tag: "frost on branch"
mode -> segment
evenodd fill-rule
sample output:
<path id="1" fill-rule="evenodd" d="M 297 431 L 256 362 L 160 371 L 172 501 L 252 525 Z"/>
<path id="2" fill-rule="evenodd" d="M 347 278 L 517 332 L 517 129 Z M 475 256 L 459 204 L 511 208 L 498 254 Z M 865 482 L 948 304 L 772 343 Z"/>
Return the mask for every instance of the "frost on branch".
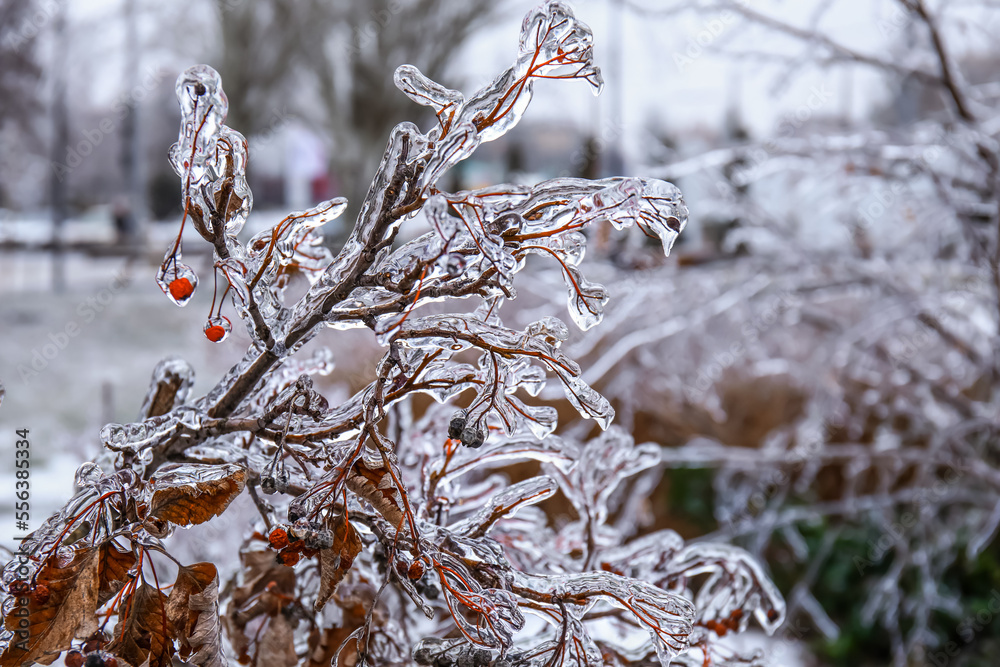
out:
<path id="1" fill-rule="evenodd" d="M 500 314 L 531 254 L 560 273 L 566 285 L 569 316 L 580 330 L 599 325 L 609 293 L 582 273 L 588 232 L 593 225 L 636 226 L 669 251 L 688 218 L 680 192 L 670 183 L 642 178 L 554 179 L 531 186 L 504 185 L 452 193 L 438 187 L 441 176 L 484 142 L 500 138 L 523 117 L 536 79 L 581 79 L 600 91 L 590 31 L 562 2 L 548 2 L 525 17 L 515 64 L 468 99 L 403 65 L 394 78 L 404 94 L 436 111 L 437 124 L 425 133 L 409 122 L 395 127 L 351 234 L 335 257 L 322 245 L 316 230 L 345 211 L 343 198 L 292 214 L 244 243 L 238 238 L 253 203 L 246 181 L 247 141 L 224 123 L 228 104 L 217 73 L 203 65 L 185 71 L 176 86 L 184 118 L 169 159 L 181 178 L 183 217 L 213 249 L 216 287 L 203 332 L 213 342 L 225 343 L 231 324 L 223 309 L 231 303 L 253 341 L 242 359 L 204 396 L 192 399 L 193 369 L 177 358 L 158 365 L 137 422 L 103 427 L 107 471 L 90 463 L 80 469 L 75 498 L 24 542 L 33 566 L 19 575 L 15 562 L 5 570 L 6 613 L 14 613 L 24 592 L 47 601 L 29 609 L 31 621 L 54 638 L 45 649 L 58 652 L 80 644 L 97 614 L 118 619 L 113 635 L 95 638 L 98 649 L 134 664 L 166 665 L 175 653 L 197 665 L 223 665 L 229 656 L 250 665 L 321 665 L 339 659 L 399 664 L 596 665 L 653 659 L 665 665 L 682 653 L 709 656 L 712 637 L 744 628 L 752 615 L 770 632 L 783 617 L 783 602 L 760 568 L 739 549 L 685 544 L 671 531 L 642 536 L 640 518 L 630 516 L 659 468 L 659 446 L 638 444 L 614 427 L 611 403 L 584 380 L 581 367 L 561 350 L 570 330 L 557 317 L 543 316 L 520 330 L 506 326 Z M 170 595 L 162 593 L 167 538 L 214 520 L 244 493 L 260 515 L 242 535 L 234 574 L 205 563 L 178 566 Z M 331 403 L 312 381 L 334 367 L 330 351 L 296 354 L 321 328 L 367 328 L 384 351 L 371 381 L 347 399 Z M 156 275 L 163 292 L 178 305 L 189 303 L 201 281 L 181 259 L 180 231 Z M 558 411 L 537 398 L 551 378 L 574 410 L 605 432 L 587 443 L 556 435 Z M 19 649 L 7 632 L 0 666 L 41 657 L 35 648 Z M 524 460 L 540 462 L 544 473 L 510 484 L 509 465 Z M 97 582 L 97 597 L 66 594 L 62 582 L 84 576 Z M 571 521 L 552 522 L 545 504 L 561 498 L 572 506 Z M 398 233 L 420 216 L 428 230 L 403 243 Z M 302 277 L 309 287 L 297 303 L 286 302 L 286 288 Z M 428 394 L 435 402 L 417 414 L 415 394 Z M 450 306 L 430 313 L 420 307 L 436 301 Z"/>

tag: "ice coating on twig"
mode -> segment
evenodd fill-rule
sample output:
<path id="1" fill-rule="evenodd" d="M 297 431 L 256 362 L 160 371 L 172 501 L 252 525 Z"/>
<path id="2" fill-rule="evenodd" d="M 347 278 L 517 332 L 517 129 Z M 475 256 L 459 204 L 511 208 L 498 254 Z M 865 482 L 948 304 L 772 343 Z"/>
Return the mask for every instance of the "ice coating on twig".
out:
<path id="1" fill-rule="evenodd" d="M 129 580 L 139 582 L 168 544 L 174 526 L 194 526 L 215 519 L 243 492 L 257 515 L 244 527 L 238 573 L 224 586 L 202 571 L 204 590 L 226 599 L 220 622 L 242 661 L 258 660 L 264 649 L 333 660 L 348 644 L 385 663 L 598 664 L 605 658 L 668 661 L 702 640 L 709 622 L 755 617 L 770 632 L 784 616 L 780 596 L 743 551 L 687 544 L 670 530 L 641 537 L 643 500 L 651 493 L 661 461 L 657 445 L 639 444 L 613 424 L 612 403 L 582 378 L 582 370 L 564 348 L 571 331 L 561 319 L 541 312 L 520 329 L 504 323 L 504 303 L 517 297 L 516 284 L 534 254 L 566 286 L 569 316 L 581 331 L 600 324 L 610 291 L 586 278 L 587 237 L 595 225 L 637 228 L 669 250 L 688 219 L 681 193 L 670 183 L 642 178 L 552 179 L 533 185 L 500 185 L 455 193 L 443 189 L 444 175 L 483 144 L 509 132 L 524 114 L 538 79 L 580 79 L 601 90 L 590 30 L 561 2 L 549 1 L 527 14 L 512 66 L 470 97 L 434 82 L 410 65 L 398 67 L 394 83 L 411 99 L 434 110 L 437 120 L 426 132 L 406 121 L 392 129 L 354 227 L 335 257 L 323 243 L 318 230 L 348 209 L 340 196 L 291 214 L 242 243 L 238 237 L 251 210 L 245 139 L 225 123 L 227 104 L 218 73 L 204 65 L 186 70 L 176 83 L 183 121 L 169 160 L 180 177 L 184 216 L 156 279 L 178 306 L 194 300 L 199 277 L 181 261 L 181 232 L 189 222 L 213 251 L 214 290 L 202 332 L 212 343 L 233 344 L 227 308 L 236 309 L 252 342 L 242 357 L 203 397 L 191 398 L 194 370 L 178 358 L 157 365 L 137 422 L 105 425 L 100 434 L 115 473 L 91 465 L 79 469 L 77 495 L 30 543 L 37 549 L 115 549 Z M 381 349 L 370 379 L 348 385 L 313 381 L 334 368 L 327 349 L 300 352 L 322 328 L 366 330 Z M 136 591 L 127 588 L 106 610 L 126 626 Z M 566 399 L 559 409 L 539 398 L 554 376 Z M 622 641 L 597 640 L 591 631 L 603 622 L 622 629 Z M 515 477 L 511 462 L 540 462 L 545 473 Z M 567 521 L 551 521 L 548 504 L 567 501 L 573 506 Z M 560 411 L 592 422 L 568 425 L 556 436 Z M 397 637 L 415 641 L 426 634 L 453 638 L 420 641 L 411 654 Z M 399 231 L 421 216 L 428 226 L 402 237 Z M 585 443 L 581 437 L 595 422 L 604 432 Z M 525 623 L 525 610 L 547 621 L 543 625 Z M 193 584 L 177 579 L 173 600 Z M 107 543 L 128 536 L 129 552 Z M 304 296 L 286 303 L 292 285 Z M 196 602 L 217 611 L 219 599 Z M 411 615 L 407 599 L 424 613 Z"/>

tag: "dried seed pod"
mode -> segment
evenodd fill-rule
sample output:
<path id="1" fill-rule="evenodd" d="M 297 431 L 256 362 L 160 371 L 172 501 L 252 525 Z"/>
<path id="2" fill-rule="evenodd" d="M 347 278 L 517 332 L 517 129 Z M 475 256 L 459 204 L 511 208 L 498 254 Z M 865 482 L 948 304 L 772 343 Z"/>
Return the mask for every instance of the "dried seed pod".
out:
<path id="1" fill-rule="evenodd" d="M 285 493 L 289 485 L 289 475 L 286 468 L 282 467 L 270 474 L 267 474 L 261 477 L 261 490 L 266 494 L 270 495 L 276 493 Z"/>
<path id="2" fill-rule="evenodd" d="M 449 438 L 456 439 L 460 439 L 466 426 L 467 412 L 461 409 L 452 414 L 449 424 L 448 433 Z"/>
<path id="3" fill-rule="evenodd" d="M 484 444 L 486 437 L 486 432 L 473 426 L 468 426 L 462 431 L 461 439 L 463 445 L 473 448 L 479 448 Z"/>
<path id="4" fill-rule="evenodd" d="M 424 575 L 424 566 L 421 560 L 415 560 L 410 565 L 407 571 L 407 577 L 411 580 L 418 580 Z"/>
<path id="5" fill-rule="evenodd" d="M 323 529 L 318 529 L 309 532 L 304 538 L 306 548 L 318 550 L 329 549 L 333 544 L 333 535 L 329 530 Z"/>
<path id="6" fill-rule="evenodd" d="M 304 497 L 299 497 L 289 503 L 287 511 L 288 521 L 294 523 L 307 514 L 306 502 Z"/>

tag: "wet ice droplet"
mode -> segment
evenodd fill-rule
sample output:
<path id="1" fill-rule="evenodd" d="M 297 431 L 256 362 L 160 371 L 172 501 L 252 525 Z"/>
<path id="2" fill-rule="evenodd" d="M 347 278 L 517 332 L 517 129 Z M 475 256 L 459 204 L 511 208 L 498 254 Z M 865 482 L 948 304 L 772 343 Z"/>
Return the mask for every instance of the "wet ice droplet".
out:
<path id="1" fill-rule="evenodd" d="M 196 290 L 198 283 L 197 276 L 191 267 L 176 260 L 176 257 L 169 257 L 163 263 L 157 276 L 157 282 L 161 289 L 173 303 L 179 306 L 185 306 L 191 298 Z"/>
<path id="2" fill-rule="evenodd" d="M 95 486 L 105 475 L 102 470 L 96 463 L 88 462 L 80 465 L 75 474 L 74 481 L 76 488 L 81 489 Z"/>

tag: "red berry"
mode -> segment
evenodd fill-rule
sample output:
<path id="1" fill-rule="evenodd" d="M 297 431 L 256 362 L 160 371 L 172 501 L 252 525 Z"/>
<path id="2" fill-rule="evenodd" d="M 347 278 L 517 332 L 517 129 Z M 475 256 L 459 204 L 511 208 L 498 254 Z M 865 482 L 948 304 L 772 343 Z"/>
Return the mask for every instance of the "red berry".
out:
<path id="1" fill-rule="evenodd" d="M 276 527 L 270 534 L 268 538 L 268 542 L 271 547 L 276 550 L 280 550 L 286 548 L 289 544 L 287 532 L 282 527 Z"/>
<path id="2" fill-rule="evenodd" d="M 116 657 L 110 656 L 104 659 L 105 667 L 118 667 L 118 663 Z"/>
<path id="3" fill-rule="evenodd" d="M 225 337 L 226 333 L 225 329 L 222 327 L 217 325 L 213 325 L 206 328 L 204 332 L 208 339 L 213 342 L 220 342 Z"/>
<path id="4" fill-rule="evenodd" d="M 169 291 L 172 297 L 178 301 L 183 301 L 190 297 L 193 294 L 194 288 L 191 282 L 188 278 L 175 278 L 169 285 Z"/>
<path id="5" fill-rule="evenodd" d="M 68 667 L 82 667 L 84 664 L 84 658 L 82 653 L 77 650 L 72 650 L 67 653 L 63 663 Z"/>
<path id="6" fill-rule="evenodd" d="M 416 560 L 412 563 L 411 563 L 408 569 L 407 575 L 409 579 L 414 580 L 420 579 L 424 573 L 424 568 L 423 564 L 420 560 Z"/>

